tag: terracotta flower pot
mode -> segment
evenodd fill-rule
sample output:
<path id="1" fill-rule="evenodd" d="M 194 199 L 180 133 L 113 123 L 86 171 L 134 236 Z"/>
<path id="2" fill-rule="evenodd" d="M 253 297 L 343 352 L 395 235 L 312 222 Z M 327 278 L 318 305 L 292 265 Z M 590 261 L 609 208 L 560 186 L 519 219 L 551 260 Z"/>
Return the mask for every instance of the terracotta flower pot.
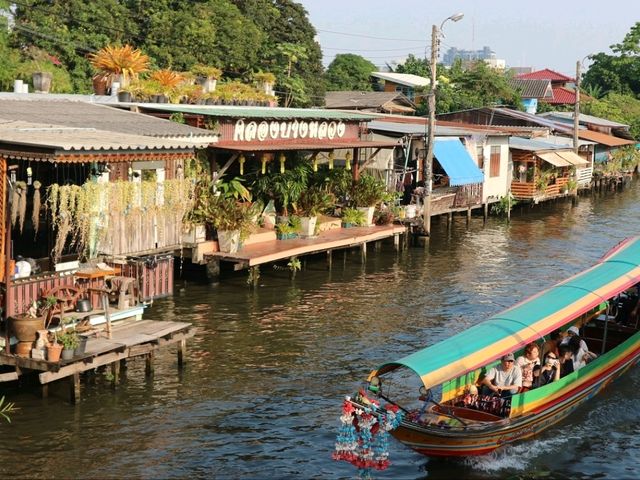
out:
<path id="1" fill-rule="evenodd" d="M 10 323 L 12 332 L 19 342 L 34 342 L 36 339 L 37 331 L 45 328 L 45 317 L 16 316 L 10 318 Z"/>
<path id="2" fill-rule="evenodd" d="M 47 347 L 47 360 L 50 362 L 57 362 L 61 359 L 60 358 L 63 348 L 62 344 L 57 343 L 51 344 Z"/>

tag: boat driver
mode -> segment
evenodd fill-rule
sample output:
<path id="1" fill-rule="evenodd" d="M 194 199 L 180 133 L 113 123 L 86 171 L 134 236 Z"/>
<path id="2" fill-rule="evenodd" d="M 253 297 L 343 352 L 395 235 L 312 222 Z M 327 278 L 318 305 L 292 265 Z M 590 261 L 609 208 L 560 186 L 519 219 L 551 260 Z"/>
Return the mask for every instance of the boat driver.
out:
<path id="1" fill-rule="evenodd" d="M 483 394 L 487 395 L 496 394 L 502 397 L 509 397 L 519 391 L 522 386 L 522 374 L 521 370 L 518 366 L 514 365 L 515 359 L 513 353 L 509 353 L 502 356 L 500 364 L 493 367 L 489 370 L 482 381 L 482 386 Z"/>

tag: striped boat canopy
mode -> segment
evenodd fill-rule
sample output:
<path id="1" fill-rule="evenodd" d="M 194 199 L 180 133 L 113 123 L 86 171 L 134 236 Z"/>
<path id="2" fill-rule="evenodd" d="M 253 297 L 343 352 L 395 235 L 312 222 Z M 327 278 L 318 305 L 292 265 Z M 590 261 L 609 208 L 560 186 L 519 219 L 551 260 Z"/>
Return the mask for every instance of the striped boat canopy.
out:
<path id="1" fill-rule="evenodd" d="M 581 315 L 593 309 L 603 302 L 640 282 L 640 236 L 622 242 L 603 257 L 595 266 L 496 315 L 452 337 L 396 361 L 383 364 L 371 373 L 369 378 L 403 367 L 413 370 L 421 379 L 424 385 L 428 388 L 473 371 L 499 358 L 503 355 L 514 351 L 552 331 L 572 323 Z"/>

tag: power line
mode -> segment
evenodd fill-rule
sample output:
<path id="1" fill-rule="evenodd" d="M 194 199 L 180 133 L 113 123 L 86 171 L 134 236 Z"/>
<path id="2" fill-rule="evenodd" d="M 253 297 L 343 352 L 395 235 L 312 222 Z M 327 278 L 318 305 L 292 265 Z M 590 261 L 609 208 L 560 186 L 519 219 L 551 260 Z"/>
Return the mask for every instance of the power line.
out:
<path id="1" fill-rule="evenodd" d="M 404 39 L 384 37 L 373 36 L 362 34 L 349 33 L 320 29 L 316 29 L 316 31 L 326 33 L 334 34 L 339 35 L 356 37 L 373 39 L 393 41 L 419 42 L 424 42 L 427 38 L 421 40 L 404 38 Z"/>
<path id="2" fill-rule="evenodd" d="M 322 50 L 339 50 L 351 52 L 384 52 L 403 51 L 421 49 L 423 48 L 419 46 L 408 46 L 404 48 L 386 49 L 353 49 L 349 48 L 329 47 L 324 47 L 323 45 Z"/>

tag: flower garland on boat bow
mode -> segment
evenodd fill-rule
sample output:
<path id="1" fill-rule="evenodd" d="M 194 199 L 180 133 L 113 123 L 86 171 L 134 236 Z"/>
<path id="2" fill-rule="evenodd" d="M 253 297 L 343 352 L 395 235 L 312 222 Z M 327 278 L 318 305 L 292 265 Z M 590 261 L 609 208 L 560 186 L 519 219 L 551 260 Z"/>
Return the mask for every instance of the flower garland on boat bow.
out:
<path id="1" fill-rule="evenodd" d="M 368 398 L 361 389 L 357 396 L 358 403 L 369 406 L 364 408 L 358 408 L 351 402 L 351 398 L 347 396 L 344 401 L 340 418 L 341 425 L 336 439 L 335 450 L 332 456 L 333 459 L 346 461 L 358 467 L 360 478 L 368 479 L 372 469 L 379 470 L 384 470 L 390 465 L 389 456 L 389 432 L 399 426 L 403 417 L 403 412 L 399 410 L 398 406 L 390 404 L 382 407 L 377 400 Z"/>

